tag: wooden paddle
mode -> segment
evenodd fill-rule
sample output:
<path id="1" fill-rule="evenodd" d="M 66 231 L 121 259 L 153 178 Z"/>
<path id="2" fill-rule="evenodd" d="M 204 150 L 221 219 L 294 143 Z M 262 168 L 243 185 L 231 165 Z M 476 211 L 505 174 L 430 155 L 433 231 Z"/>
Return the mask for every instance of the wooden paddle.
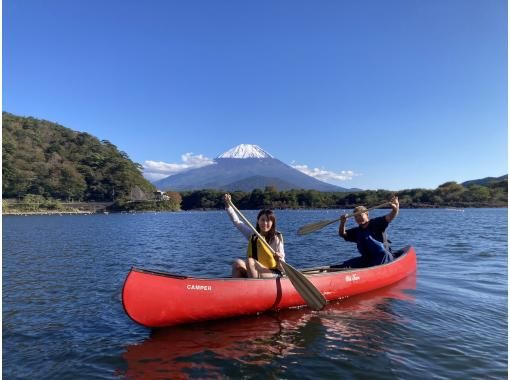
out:
<path id="1" fill-rule="evenodd" d="M 312 223 L 299 228 L 298 235 L 305 235 L 314 232 L 340 220 L 339 218 L 332 220 L 325 220 Z M 384 207 L 390 204 L 390 202 L 386 202 L 384 203 L 367 209 L 367 210 L 358 212 L 351 214 L 349 214 L 345 217 L 349 218 L 375 209 Z"/>
<path id="2" fill-rule="evenodd" d="M 287 276 L 295 288 L 311 309 L 316 310 L 320 310 L 325 306 L 327 302 L 324 296 L 320 292 L 303 274 L 286 262 L 279 260 L 279 262 Z M 258 237 L 259 241 L 263 243 L 278 260 L 278 257 L 273 249 L 246 218 L 235 206 L 230 200 L 229 204 L 240 217 Z"/>

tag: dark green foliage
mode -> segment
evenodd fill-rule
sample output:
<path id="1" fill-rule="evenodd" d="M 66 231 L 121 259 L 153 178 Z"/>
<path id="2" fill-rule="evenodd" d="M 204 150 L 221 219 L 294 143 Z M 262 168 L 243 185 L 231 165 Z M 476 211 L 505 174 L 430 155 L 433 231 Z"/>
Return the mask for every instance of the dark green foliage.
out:
<path id="1" fill-rule="evenodd" d="M 180 204 L 170 201 L 160 201 L 148 200 L 146 201 L 117 201 L 108 208 L 109 211 L 125 211 L 129 212 L 134 211 L 180 211 Z"/>
<path id="2" fill-rule="evenodd" d="M 501 183 L 506 180 L 507 182 L 508 178 L 508 175 L 502 175 L 504 176 L 496 177 L 487 177 L 480 179 L 463 182 L 461 185 L 468 187 L 471 185 L 476 185 L 489 186 L 494 183 Z"/>
<path id="3" fill-rule="evenodd" d="M 25 211 L 30 212 L 48 210 L 62 210 L 66 208 L 57 200 L 49 199 L 45 199 L 42 195 L 26 194 L 23 199 L 18 202 L 14 204 L 10 203 L 6 201 L 3 202 L 4 212 L 9 211 L 14 211 L 21 212 Z"/>
<path id="4" fill-rule="evenodd" d="M 224 193 L 220 191 L 216 190 L 207 190 L 189 191 L 180 193 L 182 198 L 181 208 L 184 210 L 197 209 L 217 209 L 223 207 L 223 201 L 222 197 Z M 236 197 L 232 200 L 236 203 Z"/>
<path id="5" fill-rule="evenodd" d="M 2 194 L 4 198 L 22 198 L 27 194 L 40 195 L 44 197 L 64 200 L 109 201 L 128 198 L 132 188 L 137 186 L 145 192 L 151 193 L 155 190 L 153 185 L 143 178 L 140 165 L 131 161 L 128 156 L 106 140 L 100 141 L 95 137 L 88 134 L 74 131 L 54 123 L 29 117 L 21 117 L 3 112 L 2 145 L 3 173 Z"/>
<path id="6" fill-rule="evenodd" d="M 251 192 L 232 192 L 232 199 L 235 205 L 241 209 L 284 208 L 351 208 L 357 205 L 374 206 L 390 200 L 394 192 L 384 190 L 370 191 L 362 191 L 350 193 L 342 192 L 321 192 L 313 190 L 298 190 L 278 191 L 273 187 L 268 187 L 263 191 L 257 188 Z M 447 182 L 434 190 L 418 189 L 403 190 L 398 192 L 401 208 L 465 207 L 507 207 L 508 189 L 507 178 L 497 182 L 491 182 L 488 186 L 472 185 L 465 187 L 455 182 Z M 182 192 L 182 210 L 201 209 L 223 208 L 223 192 L 215 190 L 202 190 L 190 192 Z"/>
<path id="7" fill-rule="evenodd" d="M 23 199 L 28 208 L 58 209 L 62 206 L 58 202 L 53 204 L 51 199 L 117 202 L 111 209 L 118 210 L 178 210 L 180 205 L 184 210 L 197 209 L 223 209 L 223 191 L 205 190 L 177 193 L 166 193 L 170 200 L 129 202 L 134 188 L 150 196 L 156 188 L 141 176 L 141 166 L 131 161 L 126 153 L 118 150 L 112 143 L 106 140 L 101 141 L 86 133 L 80 133 L 47 121 L 16 116 L 3 112 L 3 138 L 2 145 L 3 175 L 2 192 L 4 198 Z M 250 192 L 234 192 L 232 196 L 235 204 L 241 209 L 282 208 L 349 208 L 359 204 L 370 207 L 388 201 L 393 193 L 385 190 L 350 192 L 322 192 L 314 190 L 296 190 L 278 191 L 275 186 L 267 186 L 265 190 L 257 189 Z M 463 184 L 448 182 L 441 185 L 436 190 L 414 189 L 398 191 L 402 208 L 419 207 L 506 207 L 508 198 L 508 176 L 467 182 Z"/>

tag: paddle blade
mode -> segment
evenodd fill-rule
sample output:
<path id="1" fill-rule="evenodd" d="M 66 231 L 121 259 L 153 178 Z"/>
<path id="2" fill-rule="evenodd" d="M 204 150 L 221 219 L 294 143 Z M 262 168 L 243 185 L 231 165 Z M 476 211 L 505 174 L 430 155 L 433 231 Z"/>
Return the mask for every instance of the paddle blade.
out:
<path id="1" fill-rule="evenodd" d="M 280 262 L 286 274 L 298 292 L 305 301 L 310 308 L 314 310 L 321 310 L 327 303 L 327 301 L 320 291 L 300 272 L 285 262 Z"/>
<path id="2" fill-rule="evenodd" d="M 337 221 L 338 220 L 332 220 L 334 221 L 328 220 L 322 220 L 324 221 L 320 221 L 306 225 L 298 229 L 298 235 L 305 235 L 314 232 L 323 228 L 330 224 L 331 224 Z"/>

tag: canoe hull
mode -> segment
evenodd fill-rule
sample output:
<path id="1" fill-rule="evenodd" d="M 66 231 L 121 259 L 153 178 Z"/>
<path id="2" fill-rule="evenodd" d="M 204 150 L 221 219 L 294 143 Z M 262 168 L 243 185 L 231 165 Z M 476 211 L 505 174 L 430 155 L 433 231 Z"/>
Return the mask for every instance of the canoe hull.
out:
<path id="1" fill-rule="evenodd" d="M 132 320 L 146 327 L 162 327 L 207 320 L 254 314 L 274 310 L 305 306 L 306 303 L 296 290 L 288 278 L 264 279 L 229 278 L 194 278 L 132 268 L 124 283 L 122 298 L 125 311 Z M 328 301 L 340 299 L 387 286 L 404 278 L 416 271 L 416 254 L 413 247 L 406 247 L 404 254 L 391 263 L 374 267 L 311 274 L 306 277 L 318 288 Z"/>

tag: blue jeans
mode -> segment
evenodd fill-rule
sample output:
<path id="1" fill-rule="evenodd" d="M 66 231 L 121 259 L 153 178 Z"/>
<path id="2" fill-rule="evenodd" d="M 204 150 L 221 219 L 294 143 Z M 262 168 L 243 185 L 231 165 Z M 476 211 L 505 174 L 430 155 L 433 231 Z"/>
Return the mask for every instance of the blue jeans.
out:
<path id="1" fill-rule="evenodd" d="M 343 267 L 358 268 L 363 268 L 368 267 L 385 264 L 390 262 L 394 260 L 394 256 L 390 253 L 385 251 L 382 256 L 372 260 L 368 260 L 362 256 L 350 259 L 343 262 L 342 264 L 333 266 L 334 267 L 338 267 L 345 268 Z"/>

